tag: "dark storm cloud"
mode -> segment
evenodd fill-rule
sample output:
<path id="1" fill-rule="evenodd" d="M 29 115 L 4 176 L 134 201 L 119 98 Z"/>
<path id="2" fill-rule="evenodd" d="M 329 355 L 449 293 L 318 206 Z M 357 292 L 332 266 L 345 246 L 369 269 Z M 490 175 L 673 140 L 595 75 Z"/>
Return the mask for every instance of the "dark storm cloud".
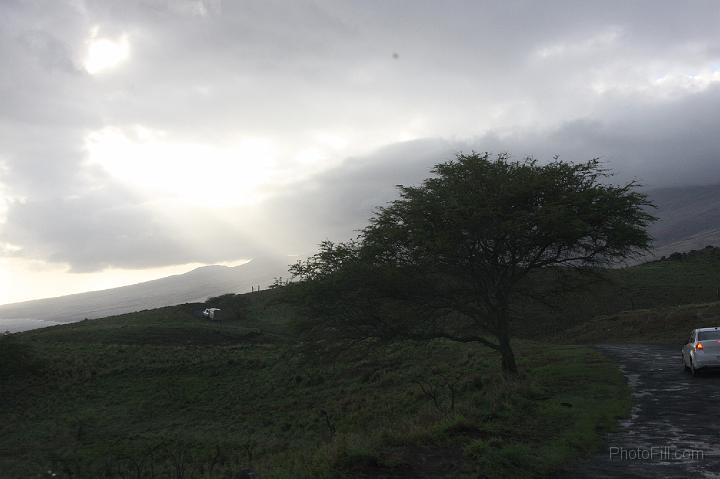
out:
<path id="1" fill-rule="evenodd" d="M 564 161 L 583 162 L 598 157 L 613 174 L 609 181 L 619 184 L 635 180 L 647 189 L 667 186 L 720 184 L 720 137 L 717 133 L 718 112 L 720 108 L 720 85 L 679 101 L 670 101 L 650 104 L 628 98 L 609 99 L 606 111 L 593 117 L 573 120 L 541 133 L 526 129 L 504 138 L 491 134 L 463 141 L 430 139 L 401 143 L 387 147 L 366 158 L 349 160 L 336 169 L 321 175 L 290 193 L 279 197 L 268 206 L 273 218 L 280 218 L 303 238 L 313 238 L 315 244 L 325 239 L 346 240 L 354 236 L 356 230 L 365 226 L 375 207 L 382 206 L 396 197 L 395 184 L 413 185 L 430 176 L 432 167 L 436 164 L 454 159 L 457 153 L 468 152 L 510 153 L 517 160 L 531 156 L 541 162 L 551 161 L 556 154 Z M 306 242 L 305 251 L 312 250 Z"/>
<path id="2" fill-rule="evenodd" d="M 262 248 L 264 234 L 276 250 L 301 251 L 325 237 L 344 239 L 365 222 L 373 207 L 393 197 L 393 184 L 419 182 L 434 163 L 450 159 L 458 150 L 508 151 L 517 156 L 579 160 L 600 156 L 625 179 L 636 177 L 651 186 L 720 182 L 720 140 L 716 134 L 720 97 L 720 39 L 715 35 L 720 9 L 715 1 L 578 2 L 574 1 L 437 2 L 241 1 L 103 1 L 29 2 L 8 0 L 0 5 L 0 190 L 8 196 L 5 224 L 0 225 L 0 240 L 21 247 L 25 257 L 66 263 L 81 272 L 110 266 L 139 268 L 193 261 L 210 262 L 253 255 Z M 211 144 L 242 135 L 266 137 L 300 145 L 313 130 L 339 129 L 359 134 L 354 147 L 365 150 L 363 142 L 394 142 L 408 128 L 412 137 L 429 139 L 402 143 L 345 160 L 340 167 L 272 192 L 251 232 L 240 210 L 231 227 L 205 214 L 188 210 L 181 226 L 153 210 L 152 191 L 139 194 L 87 161 L 86 136 L 107 126 L 128 128 L 139 125 L 188 141 Z M 111 39 L 127 34 L 131 58 L 113 72 L 92 77 L 83 69 L 83 57 L 92 27 Z M 224 229 L 223 235 L 196 233 Z"/>
<path id="3" fill-rule="evenodd" d="M 532 156 L 548 159 L 556 154 L 567 161 L 584 161 L 594 157 L 600 158 L 616 175 L 618 181 L 637 180 L 648 187 L 672 186 L 720 183 L 720 137 L 717 133 L 720 108 L 720 82 L 702 92 L 684 97 L 680 100 L 666 100 L 652 103 L 628 97 L 609 98 L 603 110 L 594 115 L 569 121 L 552 130 L 540 134 L 532 131 L 523 131 L 501 140 L 491 136 L 476 140 L 473 144 L 495 151 L 512 151 L 517 156 Z"/>
<path id="4" fill-rule="evenodd" d="M 455 145 L 440 139 L 427 139 L 400 143 L 383 148 L 371 155 L 360 158 L 349 158 L 340 166 L 324 173 L 275 197 L 266 204 L 266 221 L 261 227 L 271 234 L 279 229 L 293 232 L 293 244 L 286 246 L 296 253 L 307 254 L 321 241 L 327 239 L 338 241 L 348 240 L 356 235 L 357 231 L 366 225 L 374 210 L 396 196 L 396 184 L 416 184 L 426 177 L 434 164 L 453 157 Z"/>

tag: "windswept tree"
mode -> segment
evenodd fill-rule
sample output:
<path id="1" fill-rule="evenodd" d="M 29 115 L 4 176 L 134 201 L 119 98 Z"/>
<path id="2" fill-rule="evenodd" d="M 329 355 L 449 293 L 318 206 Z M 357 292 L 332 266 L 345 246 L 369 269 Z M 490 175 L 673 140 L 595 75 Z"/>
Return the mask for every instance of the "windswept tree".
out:
<path id="1" fill-rule="evenodd" d="M 568 273 L 574 279 L 648 250 L 650 238 L 645 227 L 655 219 L 647 210 L 652 206 L 635 182 L 612 186 L 608 181 L 609 174 L 597 160 L 576 164 L 556 160 L 545 165 L 533 159 L 513 161 L 508 155 L 460 154 L 455 160 L 436 165 L 432 176 L 416 187 L 399 186 L 400 198 L 379 209 L 356 240 L 345 243 L 324 242 L 316 255 L 291 267 L 291 274 L 304 280 L 319 331 L 333 331 L 338 337 L 401 337 L 419 339 L 443 338 L 463 342 L 477 342 L 500 352 L 504 373 L 518 373 L 511 342 L 512 308 L 536 293 L 543 294 L 536 285 L 554 276 L 539 272 Z"/>
<path id="2" fill-rule="evenodd" d="M 289 270 L 293 277 L 300 279 L 301 283 L 294 283 L 292 292 L 284 299 L 292 298 L 303 305 L 306 310 L 306 318 L 298 325 L 305 337 L 325 338 L 329 336 L 334 339 L 354 341 L 360 341 L 370 338 L 380 338 L 417 337 L 419 311 L 423 306 L 416 300 L 421 291 L 420 275 L 411 273 L 407 267 L 390 263 L 379 263 L 366 255 L 368 251 L 358 239 L 345 242 L 322 241 L 316 254 L 291 266 Z"/>
<path id="3" fill-rule="evenodd" d="M 409 187 L 399 185 L 400 197 L 377 212 L 361 235 L 362 249 L 367 260 L 379 264 L 414 265 L 442 285 L 437 303 L 469 319 L 474 334 L 457 336 L 457 340 L 476 341 L 499 351 L 504 372 L 513 374 L 518 371 L 511 343 L 511 309 L 523 284 L 533 272 L 550 268 L 559 268 L 586 271 L 627 259 L 648 249 L 651 241 L 646 228 L 655 218 L 647 211 L 650 203 L 634 181 L 619 186 L 608 183 L 609 174 L 596 159 L 578 165 L 557 160 L 544 164 L 532 159 L 514 161 L 504 154 L 491 158 L 487 153 L 459 154 L 455 160 L 436 165 L 431 176 L 419 186 Z M 439 336 L 448 337 L 440 325 Z"/>

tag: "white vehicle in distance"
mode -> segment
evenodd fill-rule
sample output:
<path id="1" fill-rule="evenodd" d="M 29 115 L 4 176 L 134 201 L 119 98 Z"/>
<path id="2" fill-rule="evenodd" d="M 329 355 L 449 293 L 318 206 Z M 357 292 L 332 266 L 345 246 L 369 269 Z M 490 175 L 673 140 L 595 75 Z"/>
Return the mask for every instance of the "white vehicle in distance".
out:
<path id="1" fill-rule="evenodd" d="M 202 314 L 206 317 L 212 320 L 214 320 L 217 311 L 222 311 L 218 308 L 208 308 L 204 310 Z"/>
<path id="2" fill-rule="evenodd" d="M 700 328 L 692 331 L 690 337 L 686 342 L 682 349 L 682 358 L 685 369 L 690 371 L 694 377 L 701 370 L 712 368 L 720 368 L 720 327 L 714 327 L 710 328 Z"/>

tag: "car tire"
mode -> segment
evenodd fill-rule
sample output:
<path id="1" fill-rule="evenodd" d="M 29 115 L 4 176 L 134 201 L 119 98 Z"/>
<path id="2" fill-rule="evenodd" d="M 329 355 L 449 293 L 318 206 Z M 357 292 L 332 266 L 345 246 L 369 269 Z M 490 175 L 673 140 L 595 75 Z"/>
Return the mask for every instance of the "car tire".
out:
<path id="1" fill-rule="evenodd" d="M 691 374 L 693 377 L 697 377 L 699 375 L 699 371 L 695 368 L 693 363 L 691 359 L 690 366 L 690 370 Z"/>
<path id="2" fill-rule="evenodd" d="M 685 361 L 684 355 L 682 355 L 681 362 L 682 360 L 683 367 L 686 372 L 690 371 L 690 368 Z"/>

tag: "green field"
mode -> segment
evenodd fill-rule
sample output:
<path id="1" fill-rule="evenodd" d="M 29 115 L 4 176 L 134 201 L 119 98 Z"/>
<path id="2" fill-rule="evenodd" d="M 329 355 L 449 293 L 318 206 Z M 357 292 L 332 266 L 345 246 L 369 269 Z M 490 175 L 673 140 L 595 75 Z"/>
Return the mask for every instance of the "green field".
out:
<path id="1" fill-rule="evenodd" d="M 679 342 L 694 327 L 720 319 L 720 306 L 714 301 L 720 281 L 720 252 L 710 249 L 684 256 L 601 273 L 602 280 L 566 297 L 554 307 L 520 317 L 515 324 L 521 339 L 514 341 L 522 376 L 511 380 L 500 374 L 497 354 L 481 346 L 445 341 L 340 341 L 331 334 L 314 341 L 299 334 L 303 324 L 300 309 L 284 299 L 284 289 L 212 299 L 208 304 L 223 308 L 223 322 L 210 322 L 196 315 L 206 305 L 190 304 L 49 328 L 3 337 L 0 346 L 0 477 L 135 478 L 233 478 L 244 477 L 277 478 L 457 478 L 548 477 L 597 449 L 603 433 L 629 410 L 629 393 L 619 370 L 591 348 L 568 344 L 614 342 Z"/>
<path id="2" fill-rule="evenodd" d="M 254 470 L 260 478 L 385 477 L 544 477 L 598 447 L 598 431 L 609 429 L 630 405 L 622 376 L 611 364 L 588 347 L 549 347 L 533 341 L 518 342 L 523 377 L 508 381 L 500 374 L 496 355 L 481 346 L 446 342 L 366 341 L 351 345 L 332 340 L 309 343 L 294 338 L 286 326 L 291 314 L 286 305 L 272 303 L 273 292 L 223 299 L 231 317 L 217 325 L 191 315 L 200 305 L 187 305 L 44 329 L 2 339 L 2 393 L 0 413 L 0 477 L 147 478 L 208 478 L 243 477 L 242 470 Z"/>

